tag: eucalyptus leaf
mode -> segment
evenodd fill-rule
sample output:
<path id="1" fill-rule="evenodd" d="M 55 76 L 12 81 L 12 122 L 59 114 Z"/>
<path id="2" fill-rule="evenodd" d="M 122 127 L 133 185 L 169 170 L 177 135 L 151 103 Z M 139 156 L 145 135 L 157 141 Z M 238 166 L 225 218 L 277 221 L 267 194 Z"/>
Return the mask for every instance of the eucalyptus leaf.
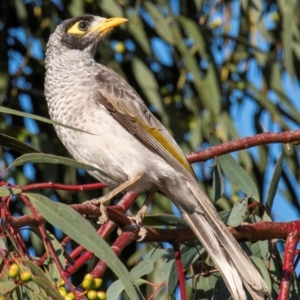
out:
<path id="1" fill-rule="evenodd" d="M 228 218 L 227 225 L 233 227 L 239 227 L 246 217 L 246 215 L 248 208 L 248 197 L 241 199 L 235 203 L 230 213 Z"/>
<path id="2" fill-rule="evenodd" d="M 19 140 L 7 135 L 0 133 L 0 144 L 3 146 L 5 146 L 15 150 L 16 151 L 22 154 L 31 153 L 39 153 L 40 151 L 29 145 Z"/>
<path id="3" fill-rule="evenodd" d="M 119 259 L 106 242 L 97 233 L 90 223 L 77 212 L 65 204 L 54 202 L 42 195 L 30 193 L 24 193 L 24 194 L 39 213 L 50 223 L 62 231 L 77 243 L 84 246 L 89 251 L 105 262 L 110 269 L 118 276 L 123 283 L 130 299 L 141 299 L 143 298 L 133 278 Z"/>
<path id="4" fill-rule="evenodd" d="M 156 261 L 164 257 L 168 257 L 170 255 L 170 251 L 169 250 L 161 249 L 153 249 L 147 254 L 143 260 L 141 260 L 139 264 L 132 269 L 130 273 L 132 277 L 136 280 L 137 284 L 143 284 L 146 282 L 142 281 L 139 281 L 140 278 L 145 275 L 149 274 L 153 271 Z M 123 291 L 124 289 L 124 284 L 121 280 L 117 280 L 109 286 L 109 287 L 106 294 L 108 299 L 117 299 Z"/>
<path id="5" fill-rule="evenodd" d="M 199 254 L 203 253 L 205 251 L 203 247 L 197 246 L 199 247 L 193 247 L 181 246 L 180 251 L 181 256 L 180 258 L 183 268 L 184 269 L 188 268 L 191 264 L 199 259 Z M 165 279 L 167 283 L 166 285 L 169 296 L 173 294 L 178 284 L 178 271 L 175 259 L 171 259 L 170 263 L 166 269 L 161 268 L 164 273 Z M 165 263 L 164 266 L 166 265 Z"/>
<path id="6" fill-rule="evenodd" d="M 213 178 L 213 200 L 214 202 L 221 198 L 223 196 L 224 192 L 224 179 L 222 173 L 221 168 L 218 162 L 218 161 L 217 157 L 213 166 L 213 170 L 212 174 Z"/>
<path id="7" fill-rule="evenodd" d="M 12 188 L 8 186 L 1 186 L 0 189 L 0 197 L 4 197 L 16 195 L 21 193 L 23 191 L 19 188 Z"/>
<path id="8" fill-rule="evenodd" d="M 270 255 L 269 248 L 269 242 L 266 240 L 262 241 L 260 241 L 253 243 L 250 247 L 250 249 L 254 256 L 261 257 L 264 259 L 268 259 Z"/>
<path id="9" fill-rule="evenodd" d="M 282 172 L 283 157 L 283 153 L 281 152 L 274 168 L 271 181 L 270 184 L 267 194 L 266 202 L 266 206 L 269 211 L 271 211 L 276 193 L 279 182 Z"/>
<path id="10" fill-rule="evenodd" d="M 218 157 L 218 160 L 222 169 L 224 173 L 233 184 L 237 185 L 239 189 L 243 191 L 248 197 L 252 197 L 257 201 L 259 201 L 259 194 L 256 186 L 251 178 L 239 164 L 234 160 L 230 154 L 226 154 Z M 220 144 L 218 140 L 211 134 L 209 138 L 209 141 L 212 146 L 215 146 Z"/>
<path id="11" fill-rule="evenodd" d="M 270 291 L 272 290 L 272 284 L 269 272 L 265 264 L 259 257 L 253 255 L 249 257 L 259 271 L 263 278 L 267 286 Z"/>
<path id="12" fill-rule="evenodd" d="M 158 35 L 164 40 L 171 44 L 175 43 L 174 42 L 174 39 L 172 35 L 172 33 L 170 29 L 170 22 L 168 22 L 167 18 L 164 17 L 161 10 L 158 6 L 149 1 L 143 1 L 143 4 L 153 19 L 154 23 L 154 27 Z"/>
<path id="13" fill-rule="evenodd" d="M 0 294 L 5 294 L 10 292 L 14 289 L 16 288 L 16 283 L 11 280 L 7 280 L 9 281 L 1 281 L 0 284 Z"/>
<path id="14" fill-rule="evenodd" d="M 184 219 L 180 217 L 172 215 L 162 214 L 157 215 L 153 214 L 154 215 L 149 215 L 144 218 L 143 220 L 143 224 L 147 226 L 177 226 L 175 227 L 183 226 L 187 226 L 187 225 Z"/>
<path id="15" fill-rule="evenodd" d="M 158 113 L 161 117 L 164 124 L 167 125 L 169 124 L 168 116 L 161 100 L 161 96 L 159 92 L 159 86 L 154 76 L 152 71 L 147 67 L 145 63 L 136 57 L 132 58 L 132 68 L 135 75 L 136 79 L 140 86 L 143 91 L 147 97 L 150 103 L 154 105 Z"/>
<path id="16" fill-rule="evenodd" d="M 42 117 L 32 114 L 19 111 L 12 109 L 6 107 L 0 106 L 0 112 L 7 114 L 9 114 L 24 117 L 29 118 L 46 123 L 54 125 L 60 126 L 77 131 L 82 132 L 89 134 L 92 134 L 90 133 L 85 131 L 78 128 L 77 128 L 58 122 Z"/>
<path id="17" fill-rule="evenodd" d="M 52 283 L 47 280 L 43 279 L 45 278 L 33 277 L 32 281 L 37 284 L 40 288 L 44 290 L 47 294 L 48 295 L 54 299 L 60 300 L 64 300 L 64 298 L 55 287 Z"/>
<path id="18" fill-rule="evenodd" d="M 24 164 L 27 163 L 41 163 L 46 164 L 44 163 L 55 164 L 61 164 L 77 168 L 85 169 L 87 171 L 97 171 L 105 177 L 111 178 L 108 174 L 97 168 L 84 163 L 81 163 L 73 159 L 57 156 L 50 154 L 38 153 L 35 153 L 31 154 L 25 154 L 17 158 L 9 167 L 19 166 Z"/>

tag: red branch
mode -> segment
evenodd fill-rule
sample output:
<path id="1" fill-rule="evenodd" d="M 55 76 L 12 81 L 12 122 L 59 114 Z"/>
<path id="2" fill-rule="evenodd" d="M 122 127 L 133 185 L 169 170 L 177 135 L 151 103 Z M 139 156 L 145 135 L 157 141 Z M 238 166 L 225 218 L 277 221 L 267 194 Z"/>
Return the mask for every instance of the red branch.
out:
<path id="1" fill-rule="evenodd" d="M 54 248 L 52 244 L 49 239 L 45 229 L 42 225 L 41 222 L 38 221 L 39 217 L 36 211 L 28 199 L 24 195 L 20 194 L 20 197 L 30 210 L 33 215 L 33 216 L 37 221 L 37 226 L 40 233 L 43 241 L 49 252 L 49 253 L 53 260 L 61 276 L 72 293 L 76 292 L 75 291 L 72 285 L 68 280 L 68 278 L 64 275 L 63 271 L 63 267 L 55 252 Z"/>
<path id="2" fill-rule="evenodd" d="M 178 275 L 180 292 L 181 297 L 179 297 L 183 300 L 186 300 L 185 284 L 184 271 L 181 258 L 179 243 L 176 241 L 175 240 L 172 244 L 174 252 L 174 255 L 176 263 Z"/>
<path id="3" fill-rule="evenodd" d="M 255 146 L 268 144 L 275 143 L 284 143 L 288 144 L 294 142 L 300 142 L 300 130 L 294 130 L 292 131 L 287 131 L 278 133 L 266 132 L 250 137 L 243 138 L 233 141 L 228 141 L 216 146 L 213 146 L 208 149 L 192 153 L 186 156 L 191 164 L 198 161 L 205 161 L 214 157 L 229 153 L 231 153 L 239 150 L 248 149 Z"/>
<path id="4" fill-rule="evenodd" d="M 235 228 L 229 228 L 233 235 L 240 240 L 254 241 L 277 238 L 287 238 L 283 269 L 283 277 L 281 282 L 279 299 L 283 300 L 287 299 L 290 285 L 291 277 L 294 271 L 293 263 L 296 247 L 300 234 L 300 221 L 283 223 L 263 222 L 245 225 Z M 278 133 L 274 133 L 266 132 L 237 140 L 223 143 L 205 150 L 193 153 L 187 156 L 190 163 L 201 161 L 205 161 L 214 157 L 255 146 L 273 143 L 291 143 L 300 141 L 300 130 L 295 130 Z M 71 258 L 75 260 L 75 264 L 71 265 L 64 271 L 54 253 L 45 231 L 41 224 L 45 220 L 30 206 L 33 216 L 24 216 L 16 218 L 12 217 L 7 208 L 3 209 L 7 212 L 4 219 L 7 221 L 9 231 L 16 240 L 21 251 L 22 245 L 20 236 L 13 233 L 19 228 L 30 225 L 36 225 L 40 231 L 42 237 L 61 274 L 65 280 L 76 271 L 94 255 L 86 250 L 80 245 L 70 254 Z M 182 299 L 186 299 L 184 284 L 184 274 L 180 256 L 179 243 L 190 240 L 195 239 L 195 236 L 189 228 L 165 229 L 147 228 L 148 233 L 142 242 L 171 242 L 173 246 L 176 260 L 179 277 L 179 282 Z M 104 238 L 107 238 L 117 225 L 122 228 L 132 222 L 123 214 L 128 210 L 135 200 L 138 195 L 134 193 L 127 193 L 116 206 L 108 207 L 108 214 L 110 221 L 102 226 L 97 232 Z M 104 188 L 106 185 L 102 183 L 98 183 L 79 185 L 66 185 L 49 182 L 47 183 L 36 183 L 20 187 L 23 192 L 33 190 L 51 188 L 68 191 L 83 191 Z M 113 251 L 119 256 L 124 248 L 134 240 L 140 237 L 134 232 L 130 231 L 124 231 L 115 241 L 112 247 Z M 81 214 L 99 214 L 99 208 L 93 205 L 87 204 L 82 204 L 70 206 Z M 92 272 L 94 277 L 102 277 L 107 266 L 100 260 Z M 11 185 L 3 181 L 1 181 L 0 186 Z M 24 195 L 20 195 L 24 202 L 28 202 Z M 4 196 L 2 202 L 4 206 L 6 205 Z M 43 256 L 41 263 L 47 256 Z M 1 225 L 0 229 L 4 229 Z"/>
<path id="5" fill-rule="evenodd" d="M 124 214 L 129 208 L 135 200 L 139 194 L 131 192 L 133 193 L 127 193 L 118 203 L 114 208 L 108 207 L 108 216 L 110 220 L 115 219 L 119 220 L 124 226 L 130 224 L 130 221 Z M 76 258 L 85 250 L 80 244 L 75 250 L 71 252 L 70 256 L 74 259 L 76 259 L 75 263 L 69 266 L 64 273 L 66 276 L 70 276 L 75 272 L 90 259 L 93 257 L 93 253 L 87 251 L 82 254 L 77 260 Z M 108 237 L 111 232 L 115 229 L 117 225 L 113 221 L 109 221 L 100 227 L 97 232 L 105 239 Z M 95 213 L 95 207 L 97 213 L 100 214 L 99 208 L 93 205 L 87 204 L 80 205 L 72 205 L 72 207 L 76 206 L 76 210 L 81 213 L 88 214 Z M 92 272 L 94 277 L 100 277 L 104 274 L 98 274 L 97 270 Z M 86 208 L 91 207 L 92 211 L 88 211 L 80 212 L 81 208 L 85 209 Z"/>
<path id="6" fill-rule="evenodd" d="M 240 226 L 237 228 L 228 227 L 235 238 L 239 240 L 252 241 L 267 240 L 279 238 L 286 239 L 291 232 L 300 232 L 300 221 L 294 221 L 290 222 L 259 222 Z M 195 235 L 190 228 L 186 227 L 171 229 L 165 229 L 146 227 L 147 231 L 147 234 L 142 242 L 172 242 L 174 241 L 183 242 L 196 239 Z M 103 237 L 108 235 L 117 225 L 122 228 L 123 227 L 130 224 L 131 222 L 125 214 L 137 195 L 133 193 L 127 193 L 119 202 L 115 207 L 107 207 L 107 210 L 109 218 L 113 223 L 115 227 L 108 229 L 110 222 L 101 227 L 101 236 Z M 20 217 L 12 217 L 10 221 L 14 228 L 19 228 L 25 226 L 37 224 L 37 220 L 30 216 L 22 216 Z M 99 214 L 99 208 L 90 204 L 73 204 L 75 205 L 69 205 L 81 214 Z M 44 221 L 41 215 L 37 215 L 40 222 Z"/>
<path id="7" fill-rule="evenodd" d="M 291 282 L 292 277 L 294 273 L 294 260 L 296 248 L 299 241 L 299 232 L 292 232 L 287 236 L 284 254 L 283 270 L 278 300 L 287 300 L 289 297 L 289 290 Z"/>
<path id="8" fill-rule="evenodd" d="M 36 183 L 28 185 L 21 187 L 21 191 L 25 192 L 38 189 L 42 189 L 51 188 L 60 190 L 71 191 L 83 191 L 99 189 L 106 187 L 106 185 L 105 184 L 100 182 L 96 183 L 79 185 L 66 185 L 49 182 L 47 183 Z"/>

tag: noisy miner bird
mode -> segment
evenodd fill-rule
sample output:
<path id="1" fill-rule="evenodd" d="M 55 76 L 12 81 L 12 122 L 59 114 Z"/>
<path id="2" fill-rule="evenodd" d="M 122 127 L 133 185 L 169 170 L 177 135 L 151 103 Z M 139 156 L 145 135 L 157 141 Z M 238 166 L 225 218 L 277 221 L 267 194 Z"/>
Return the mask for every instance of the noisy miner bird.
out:
<path id="1" fill-rule="evenodd" d="M 204 246 L 218 268 L 234 300 L 247 299 L 242 283 L 246 287 L 254 299 L 263 299 L 270 296 L 268 289 L 260 274 L 220 219 L 210 200 L 198 184 L 191 167 L 181 149 L 161 123 L 150 111 L 136 92 L 123 78 L 112 70 L 94 60 L 95 51 L 100 46 L 103 39 L 113 28 L 128 20 L 121 18 L 111 18 L 107 19 L 90 15 L 83 15 L 62 22 L 51 36 L 47 45 L 46 62 L 45 95 L 52 120 L 80 129 L 81 131 L 55 125 L 56 132 L 64 145 L 76 160 L 104 171 L 108 176 L 96 171 L 88 172 L 95 178 L 114 188 L 104 200 L 109 199 L 121 191 L 132 191 L 139 192 L 148 191 L 155 187 L 172 200 L 199 240 Z"/>

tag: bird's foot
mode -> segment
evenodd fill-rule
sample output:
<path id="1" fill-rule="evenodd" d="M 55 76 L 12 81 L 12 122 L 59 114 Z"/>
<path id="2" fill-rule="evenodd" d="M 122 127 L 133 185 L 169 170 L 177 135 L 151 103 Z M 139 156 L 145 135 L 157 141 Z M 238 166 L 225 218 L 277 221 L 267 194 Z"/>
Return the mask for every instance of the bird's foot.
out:
<path id="1" fill-rule="evenodd" d="M 137 232 L 139 237 L 137 240 L 137 242 L 138 242 L 142 241 L 145 237 L 147 233 L 147 230 L 142 223 L 138 223 L 140 224 L 138 225 L 134 222 L 132 222 L 132 224 L 124 226 L 124 227 L 118 229 L 118 232 L 117 230 L 118 235 L 121 235 L 121 233 L 126 231 Z M 128 217 L 131 219 L 132 219 L 132 217 Z"/>
<path id="2" fill-rule="evenodd" d="M 136 215 L 128 217 L 131 221 L 133 225 L 134 224 L 138 227 L 143 227 L 142 221 L 145 216 L 145 214 L 147 209 L 148 208 L 143 206 L 137 213 Z"/>
<path id="3" fill-rule="evenodd" d="M 92 204 L 98 206 L 99 206 L 100 214 L 100 215 L 98 219 L 97 224 L 102 224 L 106 223 L 109 219 L 108 217 L 107 208 L 105 204 L 105 203 L 109 201 L 111 199 L 106 199 L 105 195 L 104 197 L 94 199 L 83 202 L 86 204 Z"/>

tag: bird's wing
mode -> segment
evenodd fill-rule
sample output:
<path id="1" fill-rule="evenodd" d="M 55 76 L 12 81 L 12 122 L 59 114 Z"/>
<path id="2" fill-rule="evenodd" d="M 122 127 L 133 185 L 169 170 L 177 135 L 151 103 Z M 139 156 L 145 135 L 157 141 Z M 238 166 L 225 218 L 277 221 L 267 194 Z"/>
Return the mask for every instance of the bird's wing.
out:
<path id="1" fill-rule="evenodd" d="M 112 117 L 118 121 L 124 128 L 134 135 L 140 142 L 167 161 L 172 166 L 179 171 L 183 169 L 193 175 L 193 171 L 181 149 L 169 133 L 155 116 L 150 111 L 132 87 L 119 75 L 112 70 L 103 66 L 98 65 L 99 69 L 97 74 L 96 79 L 99 84 L 96 97 L 98 103 L 110 113 Z"/>
<path id="2" fill-rule="evenodd" d="M 264 295 L 269 296 L 268 290 L 263 280 L 247 256 L 241 249 L 237 242 L 230 233 L 218 216 L 210 200 L 200 187 L 195 178 L 191 167 L 180 148 L 168 132 L 149 110 L 134 90 L 115 72 L 103 66 L 98 66 L 99 69 L 96 77 L 99 83 L 99 88 L 97 91 L 97 103 L 104 109 L 127 130 L 133 134 L 143 144 L 165 160 L 176 170 L 182 174 L 186 181 L 186 185 L 197 200 L 188 199 L 180 199 L 176 201 L 176 204 L 183 214 L 183 216 L 200 241 L 205 245 L 206 249 L 218 267 L 224 277 L 228 287 L 235 299 L 245 299 L 245 294 L 241 286 L 240 278 L 241 279 L 255 300 L 263 299 Z M 187 197 L 191 198 L 192 194 Z"/>

